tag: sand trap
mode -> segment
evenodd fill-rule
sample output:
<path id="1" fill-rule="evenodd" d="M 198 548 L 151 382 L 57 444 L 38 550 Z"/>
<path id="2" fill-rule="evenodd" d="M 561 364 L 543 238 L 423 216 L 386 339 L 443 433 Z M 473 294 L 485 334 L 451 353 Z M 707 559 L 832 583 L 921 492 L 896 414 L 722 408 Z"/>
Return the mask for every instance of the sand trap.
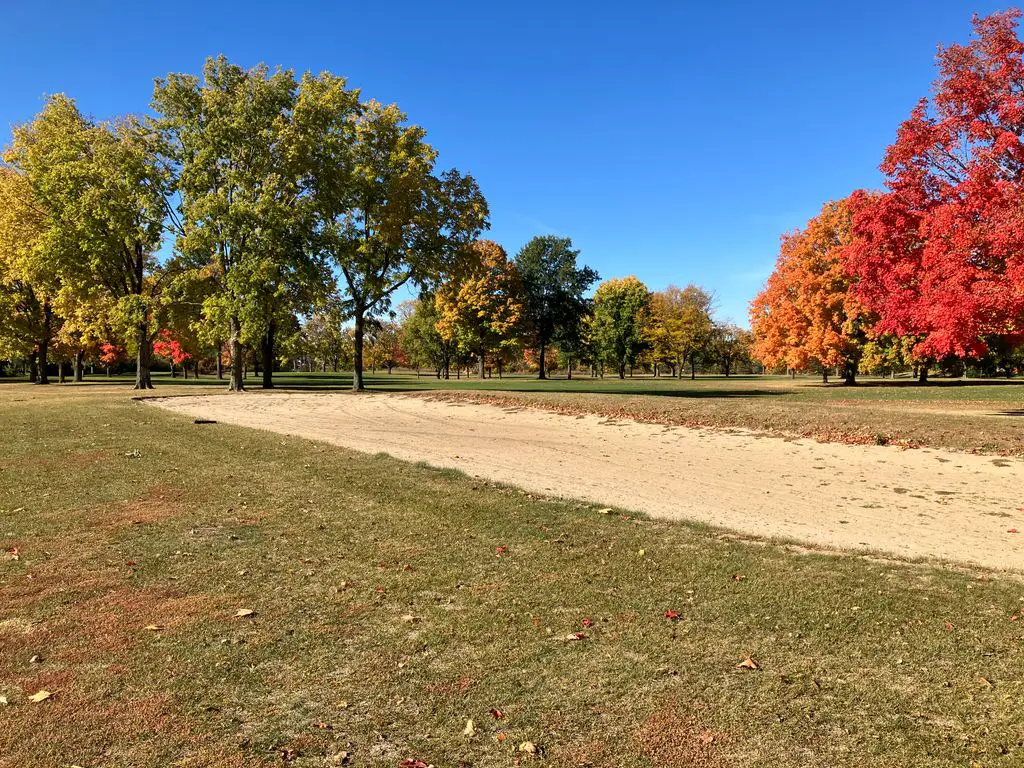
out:
<path id="1" fill-rule="evenodd" d="M 1024 461 L 933 450 L 820 443 L 764 437 L 741 431 L 709 431 L 587 416 L 576 417 L 529 409 L 443 402 L 415 396 L 331 394 L 260 394 L 150 398 L 146 402 L 183 414 L 315 439 L 366 452 L 385 452 L 403 460 L 422 461 L 530 490 L 642 511 L 659 518 L 698 521 L 761 537 L 786 537 L 829 548 L 878 550 L 904 557 L 925 557 L 1024 571 L 1024 514 L 1021 510 Z"/>

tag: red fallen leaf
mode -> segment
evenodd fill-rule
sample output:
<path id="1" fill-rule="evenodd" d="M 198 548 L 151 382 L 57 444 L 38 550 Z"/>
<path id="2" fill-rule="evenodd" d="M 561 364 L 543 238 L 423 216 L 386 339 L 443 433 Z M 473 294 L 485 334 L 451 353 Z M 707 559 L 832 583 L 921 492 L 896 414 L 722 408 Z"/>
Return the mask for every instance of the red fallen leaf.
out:
<path id="1" fill-rule="evenodd" d="M 502 732 L 498 733 L 497 738 L 498 742 L 504 742 L 508 737 L 506 733 L 505 732 Z"/>
<path id="2" fill-rule="evenodd" d="M 732 580 L 737 581 L 737 582 L 742 581 L 746 579 L 745 575 L 741 574 L 736 574 L 732 576 Z"/>
<path id="3" fill-rule="evenodd" d="M 1018 533 L 1018 530 L 1016 528 L 1012 528 L 1007 530 L 1008 533 L 1012 533 L 1014 534 Z"/>
<path id="4" fill-rule="evenodd" d="M 386 589 L 382 586 L 377 586 L 375 590 L 378 593 L 384 593 Z"/>
<path id="5" fill-rule="evenodd" d="M 126 561 L 125 565 L 130 567 L 136 565 L 136 562 L 132 560 L 127 560 L 129 561 Z"/>
<path id="6" fill-rule="evenodd" d="M 589 618 L 584 618 L 581 623 L 584 628 L 590 628 L 594 626 L 594 622 Z"/>
<path id="7" fill-rule="evenodd" d="M 507 555 L 508 551 L 508 545 L 502 545 L 495 548 L 495 552 L 496 550 L 496 555 L 500 557 L 504 555 Z"/>
<path id="8" fill-rule="evenodd" d="M 533 618 L 532 617 L 531 622 L 535 628 L 539 628 L 540 624 L 540 620 L 537 618 Z"/>
<path id="9" fill-rule="evenodd" d="M 403 570 L 408 571 L 412 571 L 414 567 L 410 564 L 406 564 L 403 566 Z"/>
<path id="10" fill-rule="evenodd" d="M 20 560 L 20 549 L 17 547 L 12 547 L 6 550 L 9 560 Z"/>
<path id="11" fill-rule="evenodd" d="M 400 768 L 430 768 L 430 766 L 425 762 L 421 760 L 410 758 L 408 758 L 401 763 L 400 764 Z"/>
<path id="12" fill-rule="evenodd" d="M 1019 618 L 1019 614 L 1015 614 L 1010 617 L 1010 621 L 1017 621 Z"/>
<path id="13" fill-rule="evenodd" d="M 385 562 L 379 562 L 377 566 L 379 569 L 383 569 L 387 567 Z"/>
<path id="14" fill-rule="evenodd" d="M 489 710 L 489 712 L 495 720 L 502 718 L 504 716 L 502 712 L 495 708 L 493 708 Z"/>
<path id="15" fill-rule="evenodd" d="M 944 626 L 946 631 L 948 632 L 952 632 L 954 628 L 953 624 L 949 622 L 946 622 Z"/>
<path id="16" fill-rule="evenodd" d="M 678 620 L 681 616 L 676 610 L 672 609 L 667 609 L 664 614 L 664 618 L 670 621 Z"/>
<path id="17" fill-rule="evenodd" d="M 741 669 L 756 670 L 760 669 L 760 666 L 749 654 L 744 660 L 737 665 L 737 669 Z"/>

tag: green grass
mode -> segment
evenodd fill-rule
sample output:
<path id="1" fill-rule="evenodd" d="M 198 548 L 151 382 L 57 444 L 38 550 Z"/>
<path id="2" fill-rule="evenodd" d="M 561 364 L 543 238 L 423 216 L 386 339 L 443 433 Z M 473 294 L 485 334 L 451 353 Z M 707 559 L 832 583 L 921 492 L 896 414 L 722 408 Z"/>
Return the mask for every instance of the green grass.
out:
<path id="1" fill-rule="evenodd" d="M 17 548 L 19 559 L 0 559 L 0 696 L 0 766 L 396 765 L 410 757 L 440 766 L 509 766 L 534 760 L 513 750 L 527 740 L 541 747 L 551 766 L 1010 766 L 1022 762 L 1024 668 L 1023 585 L 1017 578 L 813 552 L 726 537 L 705 528 L 659 523 L 530 496 L 452 473 L 227 425 L 203 425 L 129 400 L 129 391 L 96 387 L 34 388 L 22 385 L 0 391 L 0 552 Z M 761 666 L 756 672 L 736 668 L 749 653 Z M 41 688 L 55 695 L 38 705 L 26 699 Z M 476 736 L 463 735 L 468 718 L 475 722 Z M 253 618 L 235 617 L 238 608 L 255 610 Z"/>

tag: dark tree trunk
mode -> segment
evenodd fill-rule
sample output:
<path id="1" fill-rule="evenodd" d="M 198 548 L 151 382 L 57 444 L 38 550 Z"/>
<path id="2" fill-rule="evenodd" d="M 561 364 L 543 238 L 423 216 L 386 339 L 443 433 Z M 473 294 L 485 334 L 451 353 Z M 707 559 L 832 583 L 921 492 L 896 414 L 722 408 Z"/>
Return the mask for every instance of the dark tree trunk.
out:
<path id="1" fill-rule="evenodd" d="M 824 384 L 828 384 L 829 382 L 829 374 L 827 369 L 823 368 L 822 371 L 822 383 Z"/>
<path id="2" fill-rule="evenodd" d="M 618 376 L 621 380 L 625 378 L 625 372 L 626 368 L 625 363 L 620 363 L 618 367 Z"/>
<path id="3" fill-rule="evenodd" d="M 274 388 L 273 378 L 275 337 L 276 327 L 275 323 L 271 321 L 261 343 L 262 361 L 262 386 L 265 390 Z"/>
<path id="4" fill-rule="evenodd" d="M 229 318 L 230 336 L 229 340 L 230 356 L 229 391 L 240 392 L 245 391 L 244 379 L 245 375 L 243 345 L 241 341 L 241 328 L 240 321 L 236 315 Z"/>
<path id="5" fill-rule="evenodd" d="M 691 380 L 695 380 L 695 355 L 690 357 L 691 373 Z"/>
<path id="6" fill-rule="evenodd" d="M 66 368 L 65 361 L 62 357 L 61 359 L 59 359 L 57 364 L 58 376 L 58 383 L 62 384 L 66 383 Z"/>
<path id="7" fill-rule="evenodd" d="M 545 352 L 546 344 L 542 343 L 539 350 L 539 362 L 540 366 L 538 378 L 542 380 L 547 378 L 546 371 L 546 365 Z"/>
<path id="8" fill-rule="evenodd" d="M 572 381 L 573 365 L 573 361 L 571 356 L 568 357 L 567 374 L 567 379 Z"/>
<path id="9" fill-rule="evenodd" d="M 478 356 L 478 374 L 480 379 L 483 380 L 485 377 L 485 353 L 481 350 Z"/>
<path id="10" fill-rule="evenodd" d="M 928 382 L 929 366 L 927 365 L 922 365 L 919 367 L 918 380 L 919 383 L 924 384 Z"/>
<path id="11" fill-rule="evenodd" d="M 152 343 L 149 334 L 147 324 L 143 323 L 136 327 L 137 363 L 136 380 L 134 389 L 143 390 L 153 389 L 151 373 Z"/>
<path id="12" fill-rule="evenodd" d="M 43 303 L 43 337 L 38 343 L 38 375 L 35 382 L 41 385 L 46 385 L 50 383 L 48 376 L 48 353 L 49 345 L 52 333 L 52 310 L 48 301 Z"/>
<path id="13" fill-rule="evenodd" d="M 497 365 L 498 375 L 499 379 L 502 379 L 503 375 L 503 360 L 499 357 L 497 361 Z"/>
<path id="14" fill-rule="evenodd" d="M 30 383 L 37 383 L 39 369 L 37 360 L 38 352 L 34 349 L 29 357 L 29 367 Z"/>
<path id="15" fill-rule="evenodd" d="M 361 307 L 357 307 L 355 311 L 354 344 L 353 379 L 352 391 L 364 391 L 365 388 L 363 380 L 363 347 L 365 323 L 364 311 Z"/>
<path id="16" fill-rule="evenodd" d="M 216 345 L 216 374 L 218 380 L 223 380 L 223 368 L 222 357 L 223 343 L 218 341 Z"/>
<path id="17" fill-rule="evenodd" d="M 74 368 L 74 382 L 82 382 L 84 379 L 84 350 L 78 350 L 75 355 L 73 360 Z"/>
<path id="18" fill-rule="evenodd" d="M 177 372 L 175 364 L 172 360 L 169 365 L 171 377 L 173 379 L 177 377 Z"/>
<path id="19" fill-rule="evenodd" d="M 858 364 L 852 361 L 847 363 L 844 369 L 844 386 L 854 386 L 856 383 L 856 378 L 858 371 Z"/>

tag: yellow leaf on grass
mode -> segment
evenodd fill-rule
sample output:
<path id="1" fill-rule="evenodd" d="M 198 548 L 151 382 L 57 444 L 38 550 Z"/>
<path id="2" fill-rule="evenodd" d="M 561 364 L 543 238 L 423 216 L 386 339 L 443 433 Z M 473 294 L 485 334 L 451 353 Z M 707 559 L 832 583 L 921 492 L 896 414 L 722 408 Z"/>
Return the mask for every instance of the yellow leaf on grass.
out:
<path id="1" fill-rule="evenodd" d="M 760 669 L 760 665 L 750 656 L 748 655 L 742 662 L 737 665 L 737 668 L 744 669 L 755 670 Z"/>
<path id="2" fill-rule="evenodd" d="M 246 618 L 255 616 L 255 611 L 251 609 L 246 608 L 242 608 L 237 610 L 235 616 L 240 617 Z"/>
<path id="3" fill-rule="evenodd" d="M 39 703 L 44 701 L 52 697 L 52 693 L 44 689 L 43 689 L 28 697 L 30 702 L 35 703 Z"/>
<path id="4" fill-rule="evenodd" d="M 473 719 L 468 719 L 464 730 L 463 735 L 473 739 L 477 732 L 474 723 Z"/>

